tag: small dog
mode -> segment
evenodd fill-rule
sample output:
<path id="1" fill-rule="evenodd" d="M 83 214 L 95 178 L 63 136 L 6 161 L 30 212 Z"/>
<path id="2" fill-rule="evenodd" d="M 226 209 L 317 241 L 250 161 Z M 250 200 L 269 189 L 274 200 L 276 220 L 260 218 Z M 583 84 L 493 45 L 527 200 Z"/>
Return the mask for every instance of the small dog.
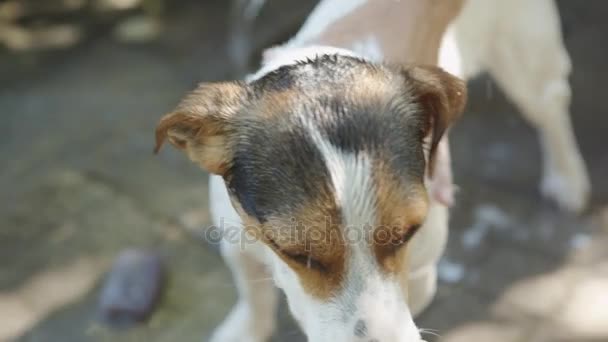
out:
<path id="1" fill-rule="evenodd" d="M 454 8 L 441 15 L 410 17 L 421 13 L 439 13 L 428 8 L 444 2 L 411 0 L 374 2 L 374 11 L 387 10 L 387 16 L 374 15 L 379 32 L 374 33 L 373 25 L 358 25 L 357 11 L 373 1 L 323 0 L 291 42 L 265 53 L 263 67 L 244 81 L 202 84 L 159 122 L 156 133 L 156 152 L 166 138 L 212 175 L 210 179 L 211 212 L 215 223 L 227 233 L 221 244 L 222 254 L 233 273 L 240 300 L 211 338 L 212 342 L 265 341 L 272 335 L 277 297 L 273 284 L 284 290 L 291 312 L 311 341 L 422 341 L 412 318 L 428 305 L 435 294 L 437 278 L 436 264 L 447 241 L 447 205 L 451 200 L 449 153 L 444 133 L 462 112 L 466 101 L 466 85 L 457 77 L 437 67 L 403 64 L 423 60 L 432 64 L 447 25 L 459 8 Z M 528 78 L 533 75 L 516 70 L 506 77 L 503 70 L 495 70 L 486 59 L 490 58 L 499 63 L 500 44 L 485 36 L 509 20 L 498 20 L 512 12 L 498 10 L 500 1 L 469 0 L 444 39 L 440 60 L 457 75 L 470 76 L 479 70 L 474 65 L 484 66 L 503 76 L 508 88 L 520 86 L 537 95 L 517 89 L 538 106 L 522 107 L 530 110 L 542 132 L 548 154 L 546 192 L 567 208 L 576 210 L 584 206 L 589 187 L 567 118 L 568 84 L 568 61 L 554 17 L 539 38 L 557 53 L 545 55 L 562 62 L 554 65 L 545 58 L 542 65 L 550 71 L 533 74 L 542 79 L 510 85 L 517 75 Z M 390 45 L 405 37 L 397 35 L 381 21 L 400 16 L 411 25 L 406 47 Z M 538 57 L 514 63 L 505 54 L 502 67 L 535 68 Z M 506 44 L 515 44 L 525 38 L 518 27 L 504 37 Z M 551 1 L 538 1 L 533 5 L 517 0 L 523 8 L 541 3 L 550 6 L 538 15 L 557 15 Z M 350 35 L 325 35 L 335 23 Z M 567 189 L 576 192 L 570 200 L 561 192 Z M 416 39 L 418 27 L 427 39 Z M 557 32 L 559 40 L 543 40 Z M 369 35 L 359 35 L 357 30 L 370 29 Z M 528 25 L 531 18 L 525 16 L 517 18 Z M 577 154 L 564 157 L 563 149 Z M 382 58 L 400 65 L 381 63 Z M 423 6 L 412 12 L 412 4 Z"/>
<path id="2" fill-rule="evenodd" d="M 412 298 L 408 307 L 408 243 L 417 231 L 421 234 L 434 231 L 428 227 L 446 219 L 442 209 L 428 199 L 424 176 L 432 170 L 435 151 L 444 132 L 464 109 L 466 88 L 463 82 L 437 67 L 412 66 L 403 68 L 373 63 L 344 50 L 322 47 L 294 49 L 292 63 L 269 69 L 248 82 L 205 83 L 186 97 L 176 109 L 161 120 L 157 132 L 157 150 L 165 138 L 214 175 L 210 182 L 212 212 L 217 223 L 227 231 L 237 222 L 253 239 L 222 239 L 222 253 L 233 272 L 241 300 L 211 341 L 263 341 L 272 333 L 276 293 L 267 281 L 268 268 L 277 286 L 285 291 L 291 310 L 311 341 L 420 341 L 420 335 L 412 320 L 412 307 L 423 307 L 429 296 Z M 410 252 L 412 259 L 420 259 L 437 248 L 426 248 L 424 238 Z M 416 272 L 428 272 L 419 266 Z"/>

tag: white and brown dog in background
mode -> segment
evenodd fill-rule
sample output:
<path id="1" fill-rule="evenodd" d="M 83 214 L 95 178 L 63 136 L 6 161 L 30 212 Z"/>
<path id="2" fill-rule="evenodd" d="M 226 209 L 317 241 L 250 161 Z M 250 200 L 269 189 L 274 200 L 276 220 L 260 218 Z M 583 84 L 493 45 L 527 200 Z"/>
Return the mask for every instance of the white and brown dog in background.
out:
<path id="1" fill-rule="evenodd" d="M 561 40 L 557 13 L 552 1 L 503 1 L 469 0 L 444 37 L 444 32 L 463 4 L 459 1 L 421 1 L 323 0 L 289 43 L 268 51 L 262 67 L 245 81 L 202 84 L 161 120 L 157 128 L 157 151 L 166 138 L 210 173 L 211 212 L 216 225 L 239 232 L 222 241 L 221 252 L 233 273 L 239 296 L 238 303 L 212 337 L 212 342 L 266 341 L 273 333 L 277 295 L 273 283 L 284 291 L 291 311 L 310 341 L 421 341 L 421 336 L 412 318 L 431 302 L 436 289 L 438 261 L 447 240 L 448 206 L 452 200 L 449 152 L 444 133 L 462 111 L 467 97 L 464 82 L 439 68 L 416 63 L 435 64 L 442 40 L 441 64 L 459 76 L 471 76 L 482 69 L 488 69 L 541 132 L 546 158 L 543 190 L 565 208 L 579 211 L 587 200 L 589 184 L 571 129 L 568 116 L 569 87 L 567 81 L 569 61 Z M 545 25 L 539 31 L 537 18 Z M 531 46 L 539 51 L 524 51 Z"/>

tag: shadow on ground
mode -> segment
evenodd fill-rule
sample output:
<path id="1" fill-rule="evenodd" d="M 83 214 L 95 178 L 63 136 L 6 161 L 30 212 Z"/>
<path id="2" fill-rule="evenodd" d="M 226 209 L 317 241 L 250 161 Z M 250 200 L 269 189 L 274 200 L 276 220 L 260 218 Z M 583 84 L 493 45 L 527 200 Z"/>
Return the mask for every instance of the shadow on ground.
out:
<path id="1" fill-rule="evenodd" d="M 158 17 L 159 30 L 145 41 L 118 40 L 114 27 L 134 15 L 145 15 L 149 10 L 133 8 L 109 18 L 99 17 L 83 38 L 68 46 L 48 46 L 46 50 L 5 48 L 0 55 L 2 124 L 0 128 L 0 189 L 2 228 L 0 237 L 0 340 L 41 341 L 200 341 L 217 325 L 235 300 L 233 283 L 214 248 L 194 237 L 199 228 L 208 224 L 206 175 L 170 148 L 157 157 L 152 156 L 153 132 L 157 119 L 199 81 L 224 79 L 232 75 L 225 51 L 227 1 L 177 1 Z M 484 78 L 471 82 L 471 101 L 464 119 L 451 132 L 456 178 L 460 188 L 457 206 L 452 210 L 451 239 L 441 266 L 441 287 L 434 304 L 418 319 L 419 326 L 436 330 L 448 341 L 481 340 L 508 341 L 608 341 L 608 252 L 606 248 L 608 229 L 608 155 L 605 150 L 608 121 L 603 80 L 608 78 L 603 42 L 608 30 L 603 14 L 608 4 L 598 0 L 579 2 L 561 0 L 566 41 L 574 62 L 572 120 L 592 177 L 594 195 L 591 208 L 582 218 L 561 213 L 538 195 L 540 156 L 536 136 L 490 81 Z M 101 279 L 118 252 L 133 245 L 159 251 L 169 268 L 168 283 L 159 307 L 146 324 L 131 330 L 113 331 L 97 323 L 96 303 Z M 312 5 L 312 1 L 287 1 L 266 10 L 255 33 L 255 45 L 261 47 L 284 39 L 296 28 Z M 304 341 L 283 307 L 276 341 Z"/>

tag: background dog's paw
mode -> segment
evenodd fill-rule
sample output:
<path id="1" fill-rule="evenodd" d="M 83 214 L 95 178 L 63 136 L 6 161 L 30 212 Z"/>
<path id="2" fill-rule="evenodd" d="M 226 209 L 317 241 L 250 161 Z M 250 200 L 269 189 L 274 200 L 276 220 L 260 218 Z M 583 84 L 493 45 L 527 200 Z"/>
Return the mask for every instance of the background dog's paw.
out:
<path id="1" fill-rule="evenodd" d="M 575 213 L 579 213 L 585 209 L 588 203 L 590 195 L 590 183 L 584 165 L 574 168 L 574 171 L 566 173 L 552 172 L 547 172 L 543 178 L 541 185 L 541 191 L 544 196 L 551 199 L 556 202 L 561 209 Z"/>

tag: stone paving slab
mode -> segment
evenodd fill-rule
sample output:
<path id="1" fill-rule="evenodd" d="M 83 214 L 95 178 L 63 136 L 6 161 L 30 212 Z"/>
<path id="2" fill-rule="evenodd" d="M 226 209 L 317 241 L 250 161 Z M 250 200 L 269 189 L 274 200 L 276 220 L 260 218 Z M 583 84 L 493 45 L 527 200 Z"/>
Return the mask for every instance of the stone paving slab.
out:
<path id="1" fill-rule="evenodd" d="M 27 234 L 17 241 L 18 232 L 3 231 L 12 238 L 1 240 L 14 244 L 20 242 L 33 253 L 21 255 L 17 260 L 4 256 L 0 281 L 1 288 L 11 290 L 2 292 L 0 310 L 1 316 L 17 318 L 12 306 L 4 307 L 14 297 L 24 303 L 24 310 L 38 311 L 41 307 L 50 317 L 34 326 L 21 340 L 28 341 L 50 341 L 117 340 L 131 341 L 145 338 L 157 341 L 178 340 L 193 340 L 193 331 L 200 330 L 198 339 L 222 318 L 234 297 L 231 280 L 218 255 L 202 247 L 179 227 L 151 218 L 127 197 L 115 192 L 106 186 L 70 170 L 63 170 L 51 175 L 42 191 L 47 194 L 41 201 L 53 204 L 30 220 L 42 220 L 44 224 L 25 221 L 25 217 L 13 216 L 13 228 Z M 118 335 L 97 324 L 96 304 L 98 297 L 98 283 L 113 257 L 121 250 L 133 246 L 155 250 L 162 256 L 170 275 L 162 301 L 162 308 L 151 319 L 146 326 Z M 54 291 L 66 291 L 71 297 L 57 300 L 47 294 Z M 70 266 L 74 261 L 85 262 L 85 268 Z M 14 267 L 20 268 L 22 277 L 15 278 Z M 41 227 L 45 231 L 26 231 L 31 227 Z M 60 278 L 53 277 L 53 274 L 63 274 Z M 33 236 L 28 234 L 46 234 L 45 236 Z M 5 244 L 1 251 L 10 250 Z M 34 313 L 22 312 L 24 317 Z M 74 285 L 82 282 L 87 283 L 82 286 Z M 41 276 L 44 281 L 37 281 Z"/>

